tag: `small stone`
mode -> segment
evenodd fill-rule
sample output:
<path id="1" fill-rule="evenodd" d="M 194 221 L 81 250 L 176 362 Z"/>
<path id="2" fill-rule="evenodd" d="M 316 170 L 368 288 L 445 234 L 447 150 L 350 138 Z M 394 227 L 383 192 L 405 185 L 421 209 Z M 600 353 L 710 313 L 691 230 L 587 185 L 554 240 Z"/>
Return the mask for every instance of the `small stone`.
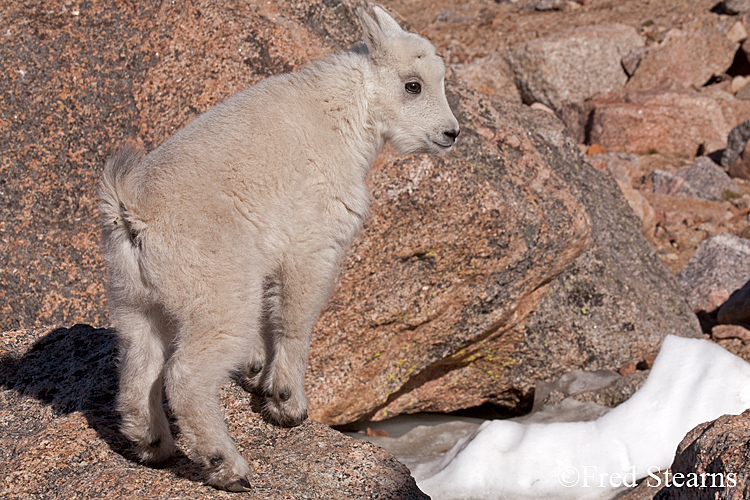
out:
<path id="1" fill-rule="evenodd" d="M 538 102 L 534 102 L 536 103 L 532 103 L 530 107 L 533 109 L 542 111 L 547 112 L 551 114 L 555 114 L 554 110 L 553 110 L 547 106 L 542 103 Z"/>
<path id="2" fill-rule="evenodd" d="M 533 4 L 534 9 L 538 11 L 558 10 L 562 10 L 566 4 L 565 0 L 539 0 Z"/>
<path id="3" fill-rule="evenodd" d="M 646 53 L 648 49 L 644 47 L 642 47 L 632 51 L 624 56 L 621 61 L 623 68 L 628 76 L 632 76 L 635 72 L 640 64 L 643 57 Z"/>
<path id="4" fill-rule="evenodd" d="M 733 78 L 731 82 L 730 89 L 732 94 L 736 94 L 741 88 L 747 85 L 750 81 L 747 77 L 739 75 Z"/>
<path id="5" fill-rule="evenodd" d="M 690 191 L 698 198 L 713 201 L 721 201 L 725 199 L 727 191 L 736 192 L 740 191 L 737 183 L 730 178 L 727 173 L 707 156 L 701 156 L 695 160 L 692 165 L 678 169 L 674 174 L 678 177 L 684 179 L 685 183 L 691 187 Z M 685 196 L 693 196 L 686 193 Z"/>
<path id="6" fill-rule="evenodd" d="M 387 431 L 380 429 L 373 429 L 369 427 L 367 427 L 366 431 L 366 435 L 371 437 L 375 436 L 382 437 L 390 437 L 389 433 Z"/>
<path id="7" fill-rule="evenodd" d="M 738 159 L 745 149 L 747 143 L 750 138 L 750 120 L 746 120 L 733 128 L 728 135 L 727 144 L 721 159 L 721 165 L 725 168 L 727 168 Z"/>
<path id="8" fill-rule="evenodd" d="M 728 325 L 724 324 L 715 326 L 711 329 L 711 335 L 713 339 L 723 340 L 724 339 L 732 339 L 736 338 L 741 340 L 746 345 L 750 340 L 750 330 L 740 325 Z"/>
<path id="9" fill-rule="evenodd" d="M 748 34 L 743 23 L 738 20 L 732 27 L 727 34 L 727 38 L 732 42 L 737 43 L 741 42 L 748 38 Z"/>
<path id="10" fill-rule="evenodd" d="M 704 156 L 698 158 L 691 166 L 681 168 L 673 172 L 668 172 L 657 169 L 650 176 L 653 186 L 653 193 L 660 194 L 703 199 L 713 201 L 721 201 L 725 199 L 727 192 L 737 192 L 739 188 L 720 167 L 709 158 Z"/>
<path id="11" fill-rule="evenodd" d="M 683 195 L 695 197 L 695 194 L 689 186 L 684 189 L 685 180 L 676 176 L 673 173 L 657 169 L 651 173 L 650 178 L 652 185 L 653 193 L 663 195 L 674 195 L 682 190 Z"/>
<path id="12" fill-rule="evenodd" d="M 622 376 L 626 376 L 636 372 L 637 370 L 637 363 L 635 362 L 631 362 L 619 368 L 618 373 Z"/>

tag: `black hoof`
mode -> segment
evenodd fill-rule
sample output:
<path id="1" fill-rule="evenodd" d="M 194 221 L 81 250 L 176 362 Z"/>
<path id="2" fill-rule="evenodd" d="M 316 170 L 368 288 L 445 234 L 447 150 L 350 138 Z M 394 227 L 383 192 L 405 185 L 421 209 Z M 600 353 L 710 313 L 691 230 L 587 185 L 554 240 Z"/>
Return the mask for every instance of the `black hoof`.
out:
<path id="1" fill-rule="evenodd" d="M 288 389 L 283 389 L 279 394 L 279 399 L 282 401 L 288 401 L 291 397 L 291 391 Z"/>
<path id="2" fill-rule="evenodd" d="M 264 366 L 260 363 L 255 363 L 251 365 L 249 370 L 251 374 L 255 375 L 259 374 L 262 370 Z"/>
<path id="3" fill-rule="evenodd" d="M 217 467 L 223 464 L 223 457 L 217 455 L 209 458 L 209 461 L 212 467 Z"/>
<path id="4" fill-rule="evenodd" d="M 240 492 L 247 491 L 251 489 L 250 484 L 247 478 L 242 477 L 228 484 L 226 490 L 234 492 Z"/>

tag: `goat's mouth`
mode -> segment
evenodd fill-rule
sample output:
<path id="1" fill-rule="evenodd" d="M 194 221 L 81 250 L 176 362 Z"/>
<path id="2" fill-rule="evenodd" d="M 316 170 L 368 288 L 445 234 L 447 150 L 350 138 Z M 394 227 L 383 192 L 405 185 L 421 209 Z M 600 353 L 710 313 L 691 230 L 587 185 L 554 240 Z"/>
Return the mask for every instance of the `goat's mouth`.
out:
<path id="1" fill-rule="evenodd" d="M 433 140 L 432 143 L 444 150 L 449 150 L 454 144 L 455 143 L 451 142 L 447 144 L 441 143 Z"/>

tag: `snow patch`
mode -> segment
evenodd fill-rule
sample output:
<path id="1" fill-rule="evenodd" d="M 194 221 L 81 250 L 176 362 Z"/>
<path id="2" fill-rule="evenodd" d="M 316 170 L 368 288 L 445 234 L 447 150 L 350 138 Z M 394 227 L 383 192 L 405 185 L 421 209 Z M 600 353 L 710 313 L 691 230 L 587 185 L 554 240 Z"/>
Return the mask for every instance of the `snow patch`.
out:
<path id="1" fill-rule="evenodd" d="M 521 423 L 501 420 L 487 421 L 472 433 L 462 439 L 442 457 L 412 466 L 412 472 L 420 488 L 435 500 L 466 499 L 608 499 L 659 469 L 664 470 L 670 467 L 679 443 L 690 430 L 699 424 L 713 420 L 724 414 L 739 414 L 750 407 L 750 364 L 707 340 L 682 338 L 670 335 L 665 338 L 661 350 L 643 387 L 624 403 L 594 421 L 554 423 Z"/>

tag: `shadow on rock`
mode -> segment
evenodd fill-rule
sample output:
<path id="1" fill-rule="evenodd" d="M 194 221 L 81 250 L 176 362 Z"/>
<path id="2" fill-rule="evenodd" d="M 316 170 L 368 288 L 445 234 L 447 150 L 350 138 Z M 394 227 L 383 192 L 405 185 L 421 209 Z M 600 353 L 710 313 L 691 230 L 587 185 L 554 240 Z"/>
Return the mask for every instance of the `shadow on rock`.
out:
<path id="1" fill-rule="evenodd" d="M 31 397 L 51 406 L 58 416 L 80 411 L 91 426 L 113 451 L 132 461 L 139 461 L 134 448 L 128 439 L 119 432 L 120 418 L 115 405 L 118 384 L 116 336 L 114 329 L 94 328 L 88 325 L 77 324 L 72 327 L 55 329 L 35 341 L 23 337 L 38 335 L 39 330 L 29 330 L 22 332 L 14 340 L 15 348 L 7 349 L 0 358 L 0 388 L 17 392 L 19 397 Z M 191 462 L 185 454 L 178 450 L 167 466 L 177 475 L 193 479 L 202 480 L 199 467 Z M 26 350 L 22 347 L 33 343 L 32 347 Z"/>

